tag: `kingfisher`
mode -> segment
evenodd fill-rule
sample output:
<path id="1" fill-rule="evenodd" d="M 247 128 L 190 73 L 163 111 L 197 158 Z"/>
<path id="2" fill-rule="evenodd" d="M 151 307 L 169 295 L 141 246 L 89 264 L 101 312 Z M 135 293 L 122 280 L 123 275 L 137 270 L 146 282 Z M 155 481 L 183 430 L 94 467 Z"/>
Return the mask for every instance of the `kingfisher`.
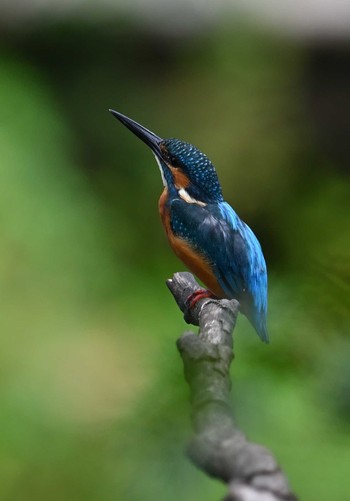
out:
<path id="1" fill-rule="evenodd" d="M 160 170 L 164 188 L 159 200 L 159 209 L 161 220 L 171 247 L 175 253 L 184 263 L 203 283 L 208 289 L 200 289 L 189 297 L 190 308 L 200 299 L 207 297 L 234 299 L 239 301 L 241 311 L 248 319 L 263 342 L 269 343 L 266 323 L 267 311 L 267 268 L 261 247 L 255 235 L 248 225 L 242 221 L 234 210 L 223 198 L 222 191 L 215 168 L 207 156 L 194 146 L 186 142 L 174 138 L 163 139 L 135 121 L 116 110 L 108 110 L 125 126 L 139 138 L 152 150 Z"/>

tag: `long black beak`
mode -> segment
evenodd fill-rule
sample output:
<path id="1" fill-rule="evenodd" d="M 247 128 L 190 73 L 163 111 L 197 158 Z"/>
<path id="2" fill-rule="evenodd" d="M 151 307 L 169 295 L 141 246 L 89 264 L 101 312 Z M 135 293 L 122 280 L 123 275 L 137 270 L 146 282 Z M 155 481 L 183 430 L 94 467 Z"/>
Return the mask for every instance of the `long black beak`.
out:
<path id="1" fill-rule="evenodd" d="M 123 124 L 132 132 L 146 144 L 147 144 L 158 157 L 161 157 L 162 155 L 160 148 L 160 144 L 163 140 L 152 132 L 147 129 L 130 118 L 114 110 L 110 109 L 109 108 L 109 112 Z"/>

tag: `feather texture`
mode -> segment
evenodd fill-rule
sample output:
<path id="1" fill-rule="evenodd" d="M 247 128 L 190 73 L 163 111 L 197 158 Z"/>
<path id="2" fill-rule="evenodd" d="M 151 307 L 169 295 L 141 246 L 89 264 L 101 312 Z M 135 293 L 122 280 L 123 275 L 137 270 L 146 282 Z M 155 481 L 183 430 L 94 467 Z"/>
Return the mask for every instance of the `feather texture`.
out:
<path id="1" fill-rule="evenodd" d="M 196 204 L 189 204 L 179 198 L 175 198 L 169 201 L 170 226 L 174 235 L 186 241 L 193 250 L 202 256 L 216 278 L 220 287 L 223 292 L 222 297 L 237 299 L 240 303 L 242 311 L 250 321 L 263 341 L 268 342 L 268 337 L 266 325 L 267 301 L 267 274 L 265 262 L 260 245 L 252 231 L 226 202 L 208 204 L 204 207 Z"/>

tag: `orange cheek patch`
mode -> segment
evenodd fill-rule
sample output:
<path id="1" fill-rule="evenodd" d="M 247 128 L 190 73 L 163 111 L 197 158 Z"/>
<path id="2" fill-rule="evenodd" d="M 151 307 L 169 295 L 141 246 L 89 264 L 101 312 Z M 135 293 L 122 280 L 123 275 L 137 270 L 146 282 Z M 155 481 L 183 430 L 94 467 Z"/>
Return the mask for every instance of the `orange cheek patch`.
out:
<path id="1" fill-rule="evenodd" d="M 169 167 L 173 175 L 174 181 L 174 183 L 177 189 L 186 188 L 190 185 L 190 182 L 188 178 L 180 169 L 170 166 Z"/>

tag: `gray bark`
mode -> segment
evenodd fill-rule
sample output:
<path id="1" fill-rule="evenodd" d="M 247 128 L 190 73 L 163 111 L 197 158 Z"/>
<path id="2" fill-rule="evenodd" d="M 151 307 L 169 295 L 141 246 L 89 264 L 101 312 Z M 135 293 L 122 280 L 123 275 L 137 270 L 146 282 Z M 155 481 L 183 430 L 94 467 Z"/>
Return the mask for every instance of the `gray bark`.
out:
<path id="1" fill-rule="evenodd" d="M 186 300 L 195 291 L 201 288 L 190 273 L 183 272 L 175 274 L 167 284 L 187 322 L 199 326 L 199 335 L 186 331 L 176 343 L 183 361 L 186 380 L 190 387 L 194 436 L 188 448 L 188 455 L 194 464 L 208 474 L 227 483 L 228 491 L 224 501 L 296 501 L 296 496 L 291 492 L 287 479 L 270 451 L 260 445 L 249 442 L 241 431 L 237 428 L 232 415 L 230 365 L 234 357 L 232 332 L 234 328 L 240 304 L 234 300 L 201 299 L 192 309 L 187 308 Z"/>

